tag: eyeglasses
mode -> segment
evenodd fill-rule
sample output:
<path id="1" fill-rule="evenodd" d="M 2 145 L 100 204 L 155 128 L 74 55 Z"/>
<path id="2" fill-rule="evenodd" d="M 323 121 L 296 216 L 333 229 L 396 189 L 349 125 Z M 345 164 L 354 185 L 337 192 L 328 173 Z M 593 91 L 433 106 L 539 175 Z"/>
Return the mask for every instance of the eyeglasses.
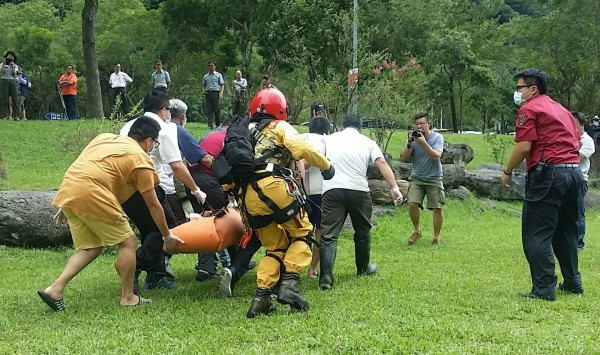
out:
<path id="1" fill-rule="evenodd" d="M 152 139 L 154 143 L 154 147 L 155 149 L 159 147 L 160 146 L 160 142 L 157 140 L 153 138 Z"/>
<path id="2" fill-rule="evenodd" d="M 524 88 L 528 88 L 534 85 L 516 85 L 516 90 L 518 91 Z"/>

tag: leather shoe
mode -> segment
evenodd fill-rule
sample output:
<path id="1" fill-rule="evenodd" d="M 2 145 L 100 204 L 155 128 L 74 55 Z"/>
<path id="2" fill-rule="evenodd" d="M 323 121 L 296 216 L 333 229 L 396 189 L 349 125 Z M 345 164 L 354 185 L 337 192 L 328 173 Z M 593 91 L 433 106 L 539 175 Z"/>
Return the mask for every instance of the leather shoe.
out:
<path id="1" fill-rule="evenodd" d="M 539 299 L 549 301 L 555 301 L 555 297 L 551 297 L 541 296 L 533 293 L 533 292 L 530 292 L 526 293 L 518 293 L 519 296 L 532 299 Z"/>
<path id="2" fill-rule="evenodd" d="M 560 291 L 567 292 L 575 294 L 583 294 L 584 292 L 582 286 L 576 287 L 575 288 L 567 287 L 564 286 L 564 282 L 561 282 L 558 287 Z"/>

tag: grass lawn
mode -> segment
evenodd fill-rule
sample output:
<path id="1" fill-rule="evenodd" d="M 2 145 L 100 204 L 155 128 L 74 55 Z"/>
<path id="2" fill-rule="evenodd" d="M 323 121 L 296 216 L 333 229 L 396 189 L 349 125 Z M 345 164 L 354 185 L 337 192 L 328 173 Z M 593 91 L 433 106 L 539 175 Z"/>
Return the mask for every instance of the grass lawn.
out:
<path id="1" fill-rule="evenodd" d="M 178 276 L 177 289 L 170 291 L 147 291 L 143 295 L 156 301 L 150 305 L 126 309 L 118 306 L 119 280 L 114 272 L 115 250 L 108 250 L 70 283 L 65 293 L 66 313 L 51 312 L 35 293 L 54 280 L 73 251 L 69 248 L 57 250 L 29 250 L 0 247 L 0 288 L 3 300 L 0 304 L 0 353 L 355 353 L 493 353 L 548 353 L 565 354 L 598 352 L 600 272 L 597 231 L 600 227 L 600 212 L 588 212 L 588 234 L 585 251 L 580 254 L 580 266 L 586 294 L 579 296 L 557 292 L 556 302 L 534 301 L 517 297 L 516 292 L 531 288 L 528 267 L 521 248 L 520 216 L 510 210 L 521 210 L 518 203 L 499 203 L 506 211 L 492 210 L 475 199 L 462 202 L 451 199 L 446 207 L 441 246 L 431 246 L 431 212 L 424 212 L 422 219 L 424 237 L 414 246 L 406 245 L 411 229 L 406 206 L 399 207 L 394 215 L 380 219 L 373 231 L 372 260 L 380 264 L 377 276 L 355 278 L 352 235 L 345 231 L 340 241 L 335 269 L 336 285 L 331 292 L 318 291 L 316 282 L 302 277 L 302 290 L 311 303 L 310 311 L 299 314 L 289 314 L 288 307 L 280 306 L 274 315 L 246 320 L 245 315 L 255 290 L 255 271 L 251 272 L 240 281 L 231 300 L 222 298 L 216 292 L 217 279 L 198 284 L 194 279 L 194 255 L 179 255 L 173 258 L 173 267 Z M 65 169 L 79 152 L 68 152 L 61 144 L 68 131 L 77 131 L 77 122 L 0 122 L 0 146 L 9 174 L 4 189 L 44 189 L 58 187 Z M 196 137 L 204 133 L 204 126 L 190 124 L 190 129 Z M 448 135 L 450 141 L 457 143 L 461 135 Z"/>

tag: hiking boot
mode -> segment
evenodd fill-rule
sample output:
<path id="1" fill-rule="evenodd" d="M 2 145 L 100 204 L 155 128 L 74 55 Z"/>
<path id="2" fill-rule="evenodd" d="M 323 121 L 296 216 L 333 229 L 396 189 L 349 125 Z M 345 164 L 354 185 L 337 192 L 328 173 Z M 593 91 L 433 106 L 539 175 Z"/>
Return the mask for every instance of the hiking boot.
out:
<path id="1" fill-rule="evenodd" d="M 410 244 L 411 245 L 416 243 L 416 241 L 422 237 L 421 233 L 419 232 L 414 231 L 410 238 L 408 240 L 408 244 Z"/>
<path id="2" fill-rule="evenodd" d="M 261 314 L 268 314 L 276 310 L 276 306 L 272 302 L 271 297 L 271 293 L 270 289 L 264 288 L 258 288 L 255 296 L 252 301 L 250 308 L 247 313 L 247 318 L 254 318 Z"/>
<path id="3" fill-rule="evenodd" d="M 291 309 L 297 311 L 303 311 L 309 309 L 309 303 L 299 291 L 299 273 L 291 273 L 285 272 L 282 276 L 282 280 L 281 285 L 277 294 L 277 302 L 290 305 Z"/>
<path id="4" fill-rule="evenodd" d="M 144 286 L 144 290 L 163 289 L 175 289 L 176 285 L 172 283 L 169 283 L 166 277 L 161 277 L 158 281 L 154 282 L 146 282 Z"/>

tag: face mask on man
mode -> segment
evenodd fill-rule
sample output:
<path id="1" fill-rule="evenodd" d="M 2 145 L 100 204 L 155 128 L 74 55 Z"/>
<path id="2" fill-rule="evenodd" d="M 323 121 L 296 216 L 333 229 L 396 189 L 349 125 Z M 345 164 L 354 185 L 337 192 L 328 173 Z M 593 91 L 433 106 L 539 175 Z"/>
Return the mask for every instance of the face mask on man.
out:
<path id="1" fill-rule="evenodd" d="M 9 64 L 13 62 L 13 58 L 5 58 L 5 63 L 8 64 Z"/>
<path id="2" fill-rule="evenodd" d="M 521 106 L 527 101 L 523 99 L 522 98 L 522 92 L 516 91 L 515 91 L 513 95 L 514 102 L 517 106 Z"/>

